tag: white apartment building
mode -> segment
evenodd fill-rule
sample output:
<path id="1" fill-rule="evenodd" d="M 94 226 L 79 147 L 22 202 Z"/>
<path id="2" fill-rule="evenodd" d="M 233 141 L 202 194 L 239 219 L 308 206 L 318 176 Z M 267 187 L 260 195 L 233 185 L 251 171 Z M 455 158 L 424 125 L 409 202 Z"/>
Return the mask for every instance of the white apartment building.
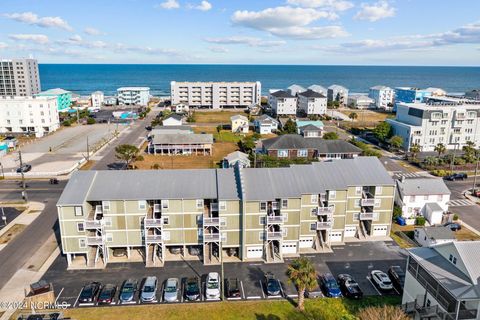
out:
<path id="1" fill-rule="evenodd" d="M 91 94 L 91 103 L 93 108 L 100 108 L 103 106 L 104 100 L 104 93 L 101 91 L 96 91 Z"/>
<path id="2" fill-rule="evenodd" d="M 348 89 L 342 86 L 338 85 L 332 85 L 328 87 L 327 96 L 329 102 L 331 102 L 338 101 L 340 106 L 344 106 L 347 104 L 348 98 L 348 93 L 349 93 Z"/>
<path id="3" fill-rule="evenodd" d="M 326 113 L 327 109 L 327 100 L 326 96 L 322 95 L 322 94 L 310 89 L 308 91 L 302 92 L 298 94 L 298 110 L 302 111 L 307 115 L 322 115 Z"/>
<path id="4" fill-rule="evenodd" d="M 41 89 L 39 74 L 38 63 L 36 59 L 23 59 L 1 60 L 0 58 L 0 96 L 31 96 L 40 93 Z"/>
<path id="5" fill-rule="evenodd" d="M 375 101 L 371 98 L 367 96 L 359 94 L 355 94 L 357 95 L 349 95 L 348 98 L 348 106 L 352 108 L 361 109 L 369 109 L 374 107 L 374 103 Z"/>
<path id="6" fill-rule="evenodd" d="M 130 105 L 147 106 L 150 98 L 150 87 L 123 87 L 117 89 L 118 101 L 118 105 Z"/>
<path id="7" fill-rule="evenodd" d="M 375 103 L 376 108 L 381 109 L 387 111 L 392 111 L 393 109 L 395 94 L 395 92 L 392 88 L 385 86 L 378 85 L 380 86 L 375 86 L 370 88 L 369 90 L 369 94 L 368 96 L 375 101 L 374 105 Z"/>
<path id="8" fill-rule="evenodd" d="M 286 91 L 281 90 L 270 93 L 268 101 L 269 101 L 269 105 L 275 113 L 275 114 L 279 116 L 286 115 L 296 115 L 297 109 L 297 97 L 292 95 Z"/>
<path id="9" fill-rule="evenodd" d="M 461 150 L 467 141 L 471 141 L 480 146 L 480 101 L 464 100 L 452 98 L 445 98 L 440 101 L 436 101 L 430 100 L 426 103 L 397 103 L 396 119 L 387 119 L 386 121 L 392 125 L 394 134 L 402 137 L 404 141 L 404 146 L 405 150 L 409 150 L 412 144 L 418 144 L 422 151 L 434 151 L 435 146 L 440 143 L 444 144 L 447 149 L 452 149 Z"/>
<path id="10" fill-rule="evenodd" d="M 0 134 L 35 134 L 36 138 L 57 130 L 60 126 L 59 115 L 57 109 L 57 97 L 8 97 L 0 97 Z"/>
<path id="11" fill-rule="evenodd" d="M 261 82 L 183 82 L 171 81 L 171 101 L 172 105 L 183 104 L 193 107 L 218 109 L 225 108 L 248 107 L 252 105 L 261 103 Z"/>

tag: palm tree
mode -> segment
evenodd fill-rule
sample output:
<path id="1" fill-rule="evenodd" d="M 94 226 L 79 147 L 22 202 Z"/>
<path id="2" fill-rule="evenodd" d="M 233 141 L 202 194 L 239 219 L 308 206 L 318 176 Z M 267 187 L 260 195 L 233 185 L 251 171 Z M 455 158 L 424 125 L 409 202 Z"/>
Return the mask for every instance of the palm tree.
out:
<path id="1" fill-rule="evenodd" d="M 421 150 L 420 145 L 416 143 L 415 143 L 410 147 L 410 151 L 412 159 L 415 160 L 417 155 Z"/>
<path id="2" fill-rule="evenodd" d="M 438 157 L 439 157 L 446 152 L 446 148 L 444 144 L 443 143 L 439 143 L 435 146 L 434 151 L 438 153 Z"/>
<path id="3" fill-rule="evenodd" d="M 304 257 L 300 257 L 292 261 L 292 263 L 288 266 L 287 271 L 287 275 L 289 279 L 289 282 L 293 283 L 297 287 L 298 291 L 298 303 L 297 308 L 302 311 L 304 310 L 304 299 L 306 290 L 312 290 L 318 285 L 317 278 L 317 274 L 314 267 L 312 263 L 308 258 Z"/>
<path id="4" fill-rule="evenodd" d="M 358 118 L 358 114 L 354 112 L 351 112 L 348 117 L 353 121 L 354 120 Z"/>
<path id="5" fill-rule="evenodd" d="M 433 156 L 429 156 L 424 159 L 424 161 L 425 165 L 429 166 L 429 167 L 437 165 L 439 163 L 439 159 Z"/>

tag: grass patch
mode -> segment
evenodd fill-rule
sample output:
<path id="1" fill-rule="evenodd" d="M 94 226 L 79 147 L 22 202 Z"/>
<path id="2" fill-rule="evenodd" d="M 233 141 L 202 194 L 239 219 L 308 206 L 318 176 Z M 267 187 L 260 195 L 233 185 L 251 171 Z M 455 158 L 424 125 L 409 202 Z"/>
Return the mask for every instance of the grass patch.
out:
<path id="1" fill-rule="evenodd" d="M 221 130 L 220 133 L 215 132 L 214 137 L 216 141 L 221 142 L 229 142 L 238 143 L 243 137 L 243 135 L 233 133 L 233 132 L 226 130 Z M 251 133 L 250 133 L 246 135 L 251 135 Z"/>
<path id="2" fill-rule="evenodd" d="M 97 161 L 89 160 L 85 162 L 79 169 L 80 170 L 89 170 L 93 167 L 96 162 Z"/>
<path id="3" fill-rule="evenodd" d="M 463 241 L 473 241 L 480 240 L 480 236 L 469 229 L 467 227 L 463 226 L 462 229 L 455 232 L 455 236 L 456 240 Z"/>
<path id="4" fill-rule="evenodd" d="M 26 225 L 20 224 L 15 224 L 7 230 L 1 237 L 0 235 L 0 244 L 5 244 L 12 240 L 14 238 L 23 231 L 26 227 Z"/>
<path id="5" fill-rule="evenodd" d="M 241 110 L 233 110 L 231 111 L 195 111 L 194 116 L 195 114 L 195 122 L 202 123 L 229 123 L 231 122 L 230 117 L 237 114 L 247 116 L 248 118 L 248 114 L 247 114 Z"/>
<path id="6" fill-rule="evenodd" d="M 105 320 L 128 319 L 132 320 L 155 319 L 160 315 L 162 319 L 180 320 L 189 319 L 193 317 L 197 320 L 254 319 L 268 320 L 287 319 L 291 320 L 310 319 L 340 320 L 355 316 L 360 309 L 370 306 L 397 305 L 401 303 L 400 297 L 366 297 L 359 301 L 355 301 L 344 299 L 321 299 L 307 300 L 305 305 L 306 309 L 304 313 L 298 312 L 290 302 L 284 300 L 276 301 L 248 301 L 189 304 L 160 305 L 129 306 L 109 308 L 84 308 L 68 309 L 64 311 L 65 316 L 78 320 L 101 319 Z"/>

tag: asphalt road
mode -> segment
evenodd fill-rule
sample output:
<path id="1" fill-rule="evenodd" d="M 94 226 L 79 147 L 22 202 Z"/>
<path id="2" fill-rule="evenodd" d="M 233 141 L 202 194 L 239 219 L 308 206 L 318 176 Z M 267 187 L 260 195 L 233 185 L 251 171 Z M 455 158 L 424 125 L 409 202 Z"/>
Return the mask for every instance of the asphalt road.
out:
<path id="1" fill-rule="evenodd" d="M 459 215 L 461 220 L 478 231 L 480 231 L 480 206 L 472 202 L 464 197 L 463 192 L 468 189 L 471 189 L 473 185 L 473 179 L 474 178 L 470 177 L 466 180 L 462 181 L 445 181 L 446 185 L 450 189 L 451 193 L 451 202 L 449 206 L 450 211 Z M 480 183 L 480 177 L 477 177 L 477 183 Z"/>
<path id="2" fill-rule="evenodd" d="M 5 227 L 19 215 L 20 215 L 21 211 L 20 211 L 15 208 L 3 206 L 0 206 L 1 207 L 0 212 L 0 217 L 4 218 L 3 217 L 3 215 L 6 219 L 4 223 L 4 219 L 0 220 L 0 230 L 4 228 Z"/>
<path id="3" fill-rule="evenodd" d="M 48 180 L 33 180 L 27 182 L 28 187 L 27 195 L 31 201 L 44 202 L 45 208 L 39 216 L 21 233 L 12 240 L 4 249 L 0 251 L 0 289 L 6 284 L 16 271 L 20 269 L 46 241 L 50 235 L 54 232 L 56 226 L 57 218 L 56 203 L 66 183 L 61 181 L 56 185 L 50 185 Z M 5 200 L 12 201 L 16 200 L 21 201 L 21 191 L 19 181 L 8 180 L 0 182 L 0 202 Z"/>

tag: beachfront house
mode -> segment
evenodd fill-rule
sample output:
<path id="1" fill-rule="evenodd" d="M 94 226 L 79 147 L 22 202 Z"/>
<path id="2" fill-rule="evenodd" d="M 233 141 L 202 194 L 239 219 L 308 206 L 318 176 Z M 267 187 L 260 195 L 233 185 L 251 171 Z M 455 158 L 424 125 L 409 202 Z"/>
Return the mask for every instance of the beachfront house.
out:
<path id="1" fill-rule="evenodd" d="M 278 130 L 279 125 L 279 121 L 265 114 L 256 118 L 253 122 L 256 133 L 257 132 L 261 134 L 270 134 Z"/>
<path id="2" fill-rule="evenodd" d="M 59 112 L 63 112 L 67 111 L 70 107 L 72 103 L 72 93 L 63 89 L 59 88 L 54 88 L 56 89 L 51 89 L 35 94 L 35 96 L 40 97 L 55 97 L 57 100 L 57 107 Z"/>
<path id="3" fill-rule="evenodd" d="M 327 109 L 327 99 L 324 95 L 310 89 L 303 92 L 298 93 L 297 98 L 298 96 L 298 110 L 308 116 L 313 115 L 322 115 L 326 113 Z"/>
<path id="4" fill-rule="evenodd" d="M 349 95 L 348 98 L 348 107 L 358 109 L 368 109 L 375 108 L 375 100 L 367 96 L 363 95 Z"/>
<path id="5" fill-rule="evenodd" d="M 395 92 L 392 88 L 385 86 L 380 85 L 369 88 L 369 97 L 374 100 L 374 104 L 377 109 L 388 111 L 392 111 L 394 102 Z"/>
<path id="6" fill-rule="evenodd" d="M 307 90 L 302 86 L 295 84 L 294 84 L 290 86 L 285 90 L 291 95 L 294 96 L 296 96 L 301 93 Z"/>
<path id="7" fill-rule="evenodd" d="M 147 106 L 150 99 L 150 87 L 122 87 L 117 89 L 118 103 L 120 105 L 130 105 Z"/>
<path id="8" fill-rule="evenodd" d="M 297 111 L 297 97 L 286 91 L 280 90 L 269 93 L 269 105 L 275 113 L 276 115 L 281 116 L 296 115 Z"/>
<path id="9" fill-rule="evenodd" d="M 349 92 L 348 89 L 342 86 L 333 84 L 335 85 L 328 86 L 327 96 L 328 102 L 333 104 L 338 103 L 340 107 L 341 106 L 346 106 L 346 105 L 348 101 L 348 96 Z"/>
<path id="10" fill-rule="evenodd" d="M 326 97 L 328 93 L 328 90 L 324 87 L 320 85 L 312 85 L 307 88 L 308 89 L 321 94 Z"/>
<path id="11" fill-rule="evenodd" d="M 236 133 L 245 133 L 245 134 L 249 132 L 249 122 L 248 118 L 242 115 L 235 115 L 230 118 L 231 122 L 231 132 Z"/>

